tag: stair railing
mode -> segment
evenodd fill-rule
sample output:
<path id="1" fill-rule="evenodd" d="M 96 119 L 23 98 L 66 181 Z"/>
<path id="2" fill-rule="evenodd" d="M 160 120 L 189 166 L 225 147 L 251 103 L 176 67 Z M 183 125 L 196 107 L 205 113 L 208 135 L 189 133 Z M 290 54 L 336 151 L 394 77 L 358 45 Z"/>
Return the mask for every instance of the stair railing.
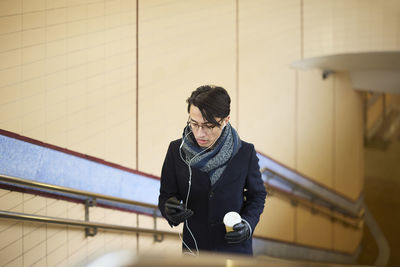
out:
<path id="1" fill-rule="evenodd" d="M 82 190 L 54 185 L 10 176 L 2 174 L 0 174 L 0 183 L 4 185 L 13 186 L 19 186 L 38 189 L 47 192 L 56 192 L 60 194 L 67 194 L 85 198 L 85 220 L 74 220 L 70 219 L 23 213 L 0 210 L 0 218 L 18 220 L 31 221 L 54 224 L 65 225 L 83 228 L 85 229 L 86 236 L 93 236 L 97 234 L 97 229 L 103 229 L 115 231 L 149 233 L 154 235 L 154 240 L 160 242 L 163 240 L 164 235 L 177 236 L 179 234 L 175 232 L 156 230 L 156 217 L 159 215 L 158 206 L 150 204 L 122 198 L 90 192 Z M 130 206 L 134 209 L 136 207 L 140 207 L 153 210 L 152 214 L 154 218 L 154 229 L 143 228 L 119 225 L 102 223 L 89 221 L 89 208 L 97 204 L 97 200 L 103 200 L 117 204 L 125 204 Z"/>

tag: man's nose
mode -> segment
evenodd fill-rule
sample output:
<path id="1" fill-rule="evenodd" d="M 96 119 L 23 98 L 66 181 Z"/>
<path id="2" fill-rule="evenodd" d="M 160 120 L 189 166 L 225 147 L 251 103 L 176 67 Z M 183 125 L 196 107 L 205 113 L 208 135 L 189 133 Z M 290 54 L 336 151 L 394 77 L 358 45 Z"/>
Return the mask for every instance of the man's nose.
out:
<path id="1" fill-rule="evenodd" d="M 198 131 L 198 135 L 201 136 L 205 136 L 206 134 L 206 129 L 205 131 L 204 126 L 199 126 Z"/>

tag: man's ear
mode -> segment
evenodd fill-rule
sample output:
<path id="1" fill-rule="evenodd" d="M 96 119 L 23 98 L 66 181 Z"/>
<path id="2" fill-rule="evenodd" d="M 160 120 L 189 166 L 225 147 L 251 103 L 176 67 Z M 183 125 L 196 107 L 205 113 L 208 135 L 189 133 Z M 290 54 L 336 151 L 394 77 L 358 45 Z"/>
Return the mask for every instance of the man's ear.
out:
<path id="1" fill-rule="evenodd" d="M 225 127 L 228 123 L 230 119 L 230 118 L 229 114 L 224 120 L 225 125 L 224 123 Z"/>

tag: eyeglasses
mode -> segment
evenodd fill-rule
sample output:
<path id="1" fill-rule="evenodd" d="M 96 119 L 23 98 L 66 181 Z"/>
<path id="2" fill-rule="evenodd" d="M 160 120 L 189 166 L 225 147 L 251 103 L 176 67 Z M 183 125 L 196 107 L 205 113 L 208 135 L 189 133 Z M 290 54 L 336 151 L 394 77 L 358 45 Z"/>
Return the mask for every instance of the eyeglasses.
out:
<path id="1" fill-rule="evenodd" d="M 195 121 L 193 121 L 190 117 L 187 123 L 191 127 L 192 131 L 198 131 L 201 127 L 205 133 L 211 133 L 215 127 L 218 127 L 218 129 L 221 125 L 218 126 L 210 123 L 209 122 L 201 124 L 200 124 Z M 222 119 L 217 123 L 219 124 L 224 120 Z"/>

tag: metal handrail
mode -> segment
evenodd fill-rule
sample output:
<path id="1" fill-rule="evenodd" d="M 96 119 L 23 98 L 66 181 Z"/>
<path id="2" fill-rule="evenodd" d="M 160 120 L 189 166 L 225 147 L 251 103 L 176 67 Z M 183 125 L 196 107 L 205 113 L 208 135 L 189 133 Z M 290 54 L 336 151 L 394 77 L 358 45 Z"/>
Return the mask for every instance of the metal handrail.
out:
<path id="1" fill-rule="evenodd" d="M 3 181 L 9 183 L 22 185 L 54 191 L 89 197 L 92 198 L 100 199 L 127 204 L 155 209 L 158 209 L 158 206 L 156 205 L 145 203 L 107 195 L 100 194 L 82 190 L 71 188 L 54 185 L 49 184 L 30 180 L 23 179 L 2 174 L 0 174 L 0 181 Z"/>
<path id="2" fill-rule="evenodd" d="M 145 207 L 154 209 L 158 209 L 158 206 L 141 202 L 126 199 L 107 195 L 100 194 L 82 190 L 59 186 L 30 180 L 23 179 L 6 175 L 0 174 L 0 180 L 9 183 L 16 184 L 38 188 L 66 193 L 100 199 L 116 202 Z M 296 202 L 308 207 L 317 212 L 330 217 L 332 219 L 343 222 L 345 224 L 355 228 L 359 228 L 359 222 L 355 224 L 349 222 L 337 216 L 329 214 L 323 209 L 318 207 L 318 204 L 310 203 L 312 204 L 307 203 L 307 200 L 299 200 L 297 197 L 295 200 Z M 301 188 L 304 190 L 308 190 L 300 184 L 294 182 L 282 176 L 277 174 L 271 170 L 267 168 L 263 168 L 261 172 L 267 171 L 273 174 L 278 176 L 286 181 L 290 182 L 296 186 Z M 293 199 L 292 194 L 283 190 L 273 190 L 283 195 L 287 195 L 286 197 Z M 83 221 L 79 221 L 78 225 L 88 227 L 89 224 L 98 224 L 93 222 Z M 35 217 L 35 215 L 30 215 L 22 216 L 22 214 L 19 214 L 20 218 L 26 219 Z M 318 197 L 329 203 L 331 202 L 323 197 L 324 196 L 319 195 Z M 0 217 L 5 217 L 5 211 L 0 211 Z M 52 218 L 52 220 L 61 221 L 65 219 L 56 218 Z M 74 220 L 68 220 L 75 224 Z M 11 218 L 9 214 L 7 218 Z M 127 230 L 130 231 L 136 231 L 134 230 Z"/>
<path id="3" fill-rule="evenodd" d="M 337 207 L 341 209 L 346 211 L 348 214 L 344 214 L 344 215 L 348 215 L 349 214 L 355 217 L 355 219 L 359 219 L 363 217 L 363 214 L 364 210 L 360 210 L 359 214 L 355 214 L 347 209 L 346 207 L 334 202 L 327 198 L 322 194 L 316 193 L 318 192 L 311 191 L 306 187 L 302 185 L 302 184 L 292 180 L 280 174 L 279 174 L 272 170 L 268 168 L 261 168 L 261 173 L 267 172 L 268 173 L 278 177 L 286 182 L 287 182 L 302 190 L 303 191 L 308 193 L 313 196 L 314 199 L 319 199 L 326 203 L 327 203 L 333 207 Z M 340 209 L 336 211 L 340 212 Z M 289 193 L 287 194 L 291 194 L 293 193 Z M 318 203 L 315 204 L 318 205 Z"/>
<path id="4" fill-rule="evenodd" d="M 346 217 L 344 218 L 337 215 L 331 211 L 327 211 L 324 207 L 317 203 L 314 203 L 310 201 L 294 195 L 293 193 L 285 191 L 273 186 L 267 184 L 268 195 L 273 195 L 276 193 L 283 198 L 289 199 L 293 206 L 300 205 L 309 208 L 312 213 L 316 214 L 320 214 L 327 217 L 333 221 L 341 222 L 343 225 L 351 227 L 355 229 L 361 229 L 362 218 L 361 217 L 353 219 Z M 347 221 L 346 218 L 351 220 L 351 223 L 348 219 Z"/>
<path id="5" fill-rule="evenodd" d="M 168 235 L 177 236 L 179 233 L 166 231 L 149 229 L 147 228 L 142 228 L 119 225 L 94 222 L 85 221 L 54 217 L 29 214 L 16 212 L 6 211 L 0 211 L 0 217 L 3 218 L 18 220 L 31 221 L 55 224 L 72 226 L 77 227 L 88 228 L 86 227 L 94 228 L 98 228 L 117 231 L 124 231 L 146 233 L 151 234 Z"/>

